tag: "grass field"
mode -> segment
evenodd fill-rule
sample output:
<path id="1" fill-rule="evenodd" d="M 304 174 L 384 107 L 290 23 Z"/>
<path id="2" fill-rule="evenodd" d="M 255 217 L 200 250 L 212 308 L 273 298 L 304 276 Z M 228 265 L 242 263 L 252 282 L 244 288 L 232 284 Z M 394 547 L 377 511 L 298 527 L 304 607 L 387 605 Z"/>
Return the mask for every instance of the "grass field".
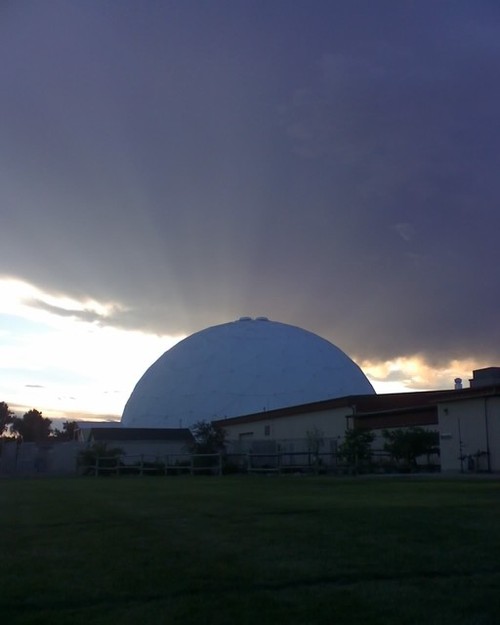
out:
<path id="1" fill-rule="evenodd" d="M 83 624 L 150 625 L 161 624 L 253 625 L 282 624 L 443 625 L 498 625 L 500 621 L 500 482 L 495 480 L 396 479 L 344 479 L 324 477 L 258 477 L 238 476 L 219 478 L 202 477 L 0 480 L 0 624 Z"/>

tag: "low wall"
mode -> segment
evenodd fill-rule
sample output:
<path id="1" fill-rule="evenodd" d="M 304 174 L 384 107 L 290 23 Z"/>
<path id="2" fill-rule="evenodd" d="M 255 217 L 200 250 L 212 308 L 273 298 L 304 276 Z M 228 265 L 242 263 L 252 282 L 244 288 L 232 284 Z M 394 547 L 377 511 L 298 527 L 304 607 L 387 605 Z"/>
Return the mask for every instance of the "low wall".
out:
<path id="1" fill-rule="evenodd" d="M 78 453 L 85 448 L 84 444 L 76 442 L 55 442 L 33 443 L 29 442 L 19 443 L 15 441 L 2 440 L 0 444 L 0 475 L 71 475 L 76 473 Z"/>

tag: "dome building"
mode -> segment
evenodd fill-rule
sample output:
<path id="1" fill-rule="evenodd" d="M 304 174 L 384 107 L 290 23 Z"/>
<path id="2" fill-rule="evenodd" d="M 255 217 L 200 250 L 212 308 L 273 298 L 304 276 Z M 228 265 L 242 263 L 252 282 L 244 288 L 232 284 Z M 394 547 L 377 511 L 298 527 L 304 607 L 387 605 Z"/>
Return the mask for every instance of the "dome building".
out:
<path id="1" fill-rule="evenodd" d="M 368 395 L 376 393 L 369 381 L 358 366 L 343 352 L 333 344 L 313 333 L 287 324 L 271 321 L 264 317 L 242 317 L 237 321 L 211 327 L 191 335 L 163 354 L 144 374 L 137 384 L 125 406 L 121 422 L 124 427 L 142 427 L 165 428 L 189 427 L 201 420 L 220 420 L 353 395 Z"/>

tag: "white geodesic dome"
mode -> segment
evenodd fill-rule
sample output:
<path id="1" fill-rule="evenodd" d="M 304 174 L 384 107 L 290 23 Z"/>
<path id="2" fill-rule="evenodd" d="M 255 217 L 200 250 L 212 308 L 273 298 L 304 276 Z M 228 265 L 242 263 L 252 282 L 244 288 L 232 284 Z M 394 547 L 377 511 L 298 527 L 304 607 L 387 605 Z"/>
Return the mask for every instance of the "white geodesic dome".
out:
<path id="1" fill-rule="evenodd" d="M 198 421 L 228 418 L 350 395 L 373 394 L 374 389 L 361 370 L 347 355 L 333 344 L 306 330 L 262 317 L 254 319 L 244 317 L 237 321 L 207 328 L 188 337 L 163 354 L 144 374 L 138 382 L 125 406 L 121 422 L 125 427 L 189 427 Z"/>

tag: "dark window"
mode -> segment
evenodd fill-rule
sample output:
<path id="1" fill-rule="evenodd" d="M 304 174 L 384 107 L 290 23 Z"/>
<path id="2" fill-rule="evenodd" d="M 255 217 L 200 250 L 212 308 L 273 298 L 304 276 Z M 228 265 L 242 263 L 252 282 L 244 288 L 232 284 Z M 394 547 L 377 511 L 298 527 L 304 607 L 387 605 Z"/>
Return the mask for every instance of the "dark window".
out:
<path id="1" fill-rule="evenodd" d="M 271 430 L 270 425 L 266 425 L 264 429 L 264 435 L 266 436 L 270 436 Z"/>

